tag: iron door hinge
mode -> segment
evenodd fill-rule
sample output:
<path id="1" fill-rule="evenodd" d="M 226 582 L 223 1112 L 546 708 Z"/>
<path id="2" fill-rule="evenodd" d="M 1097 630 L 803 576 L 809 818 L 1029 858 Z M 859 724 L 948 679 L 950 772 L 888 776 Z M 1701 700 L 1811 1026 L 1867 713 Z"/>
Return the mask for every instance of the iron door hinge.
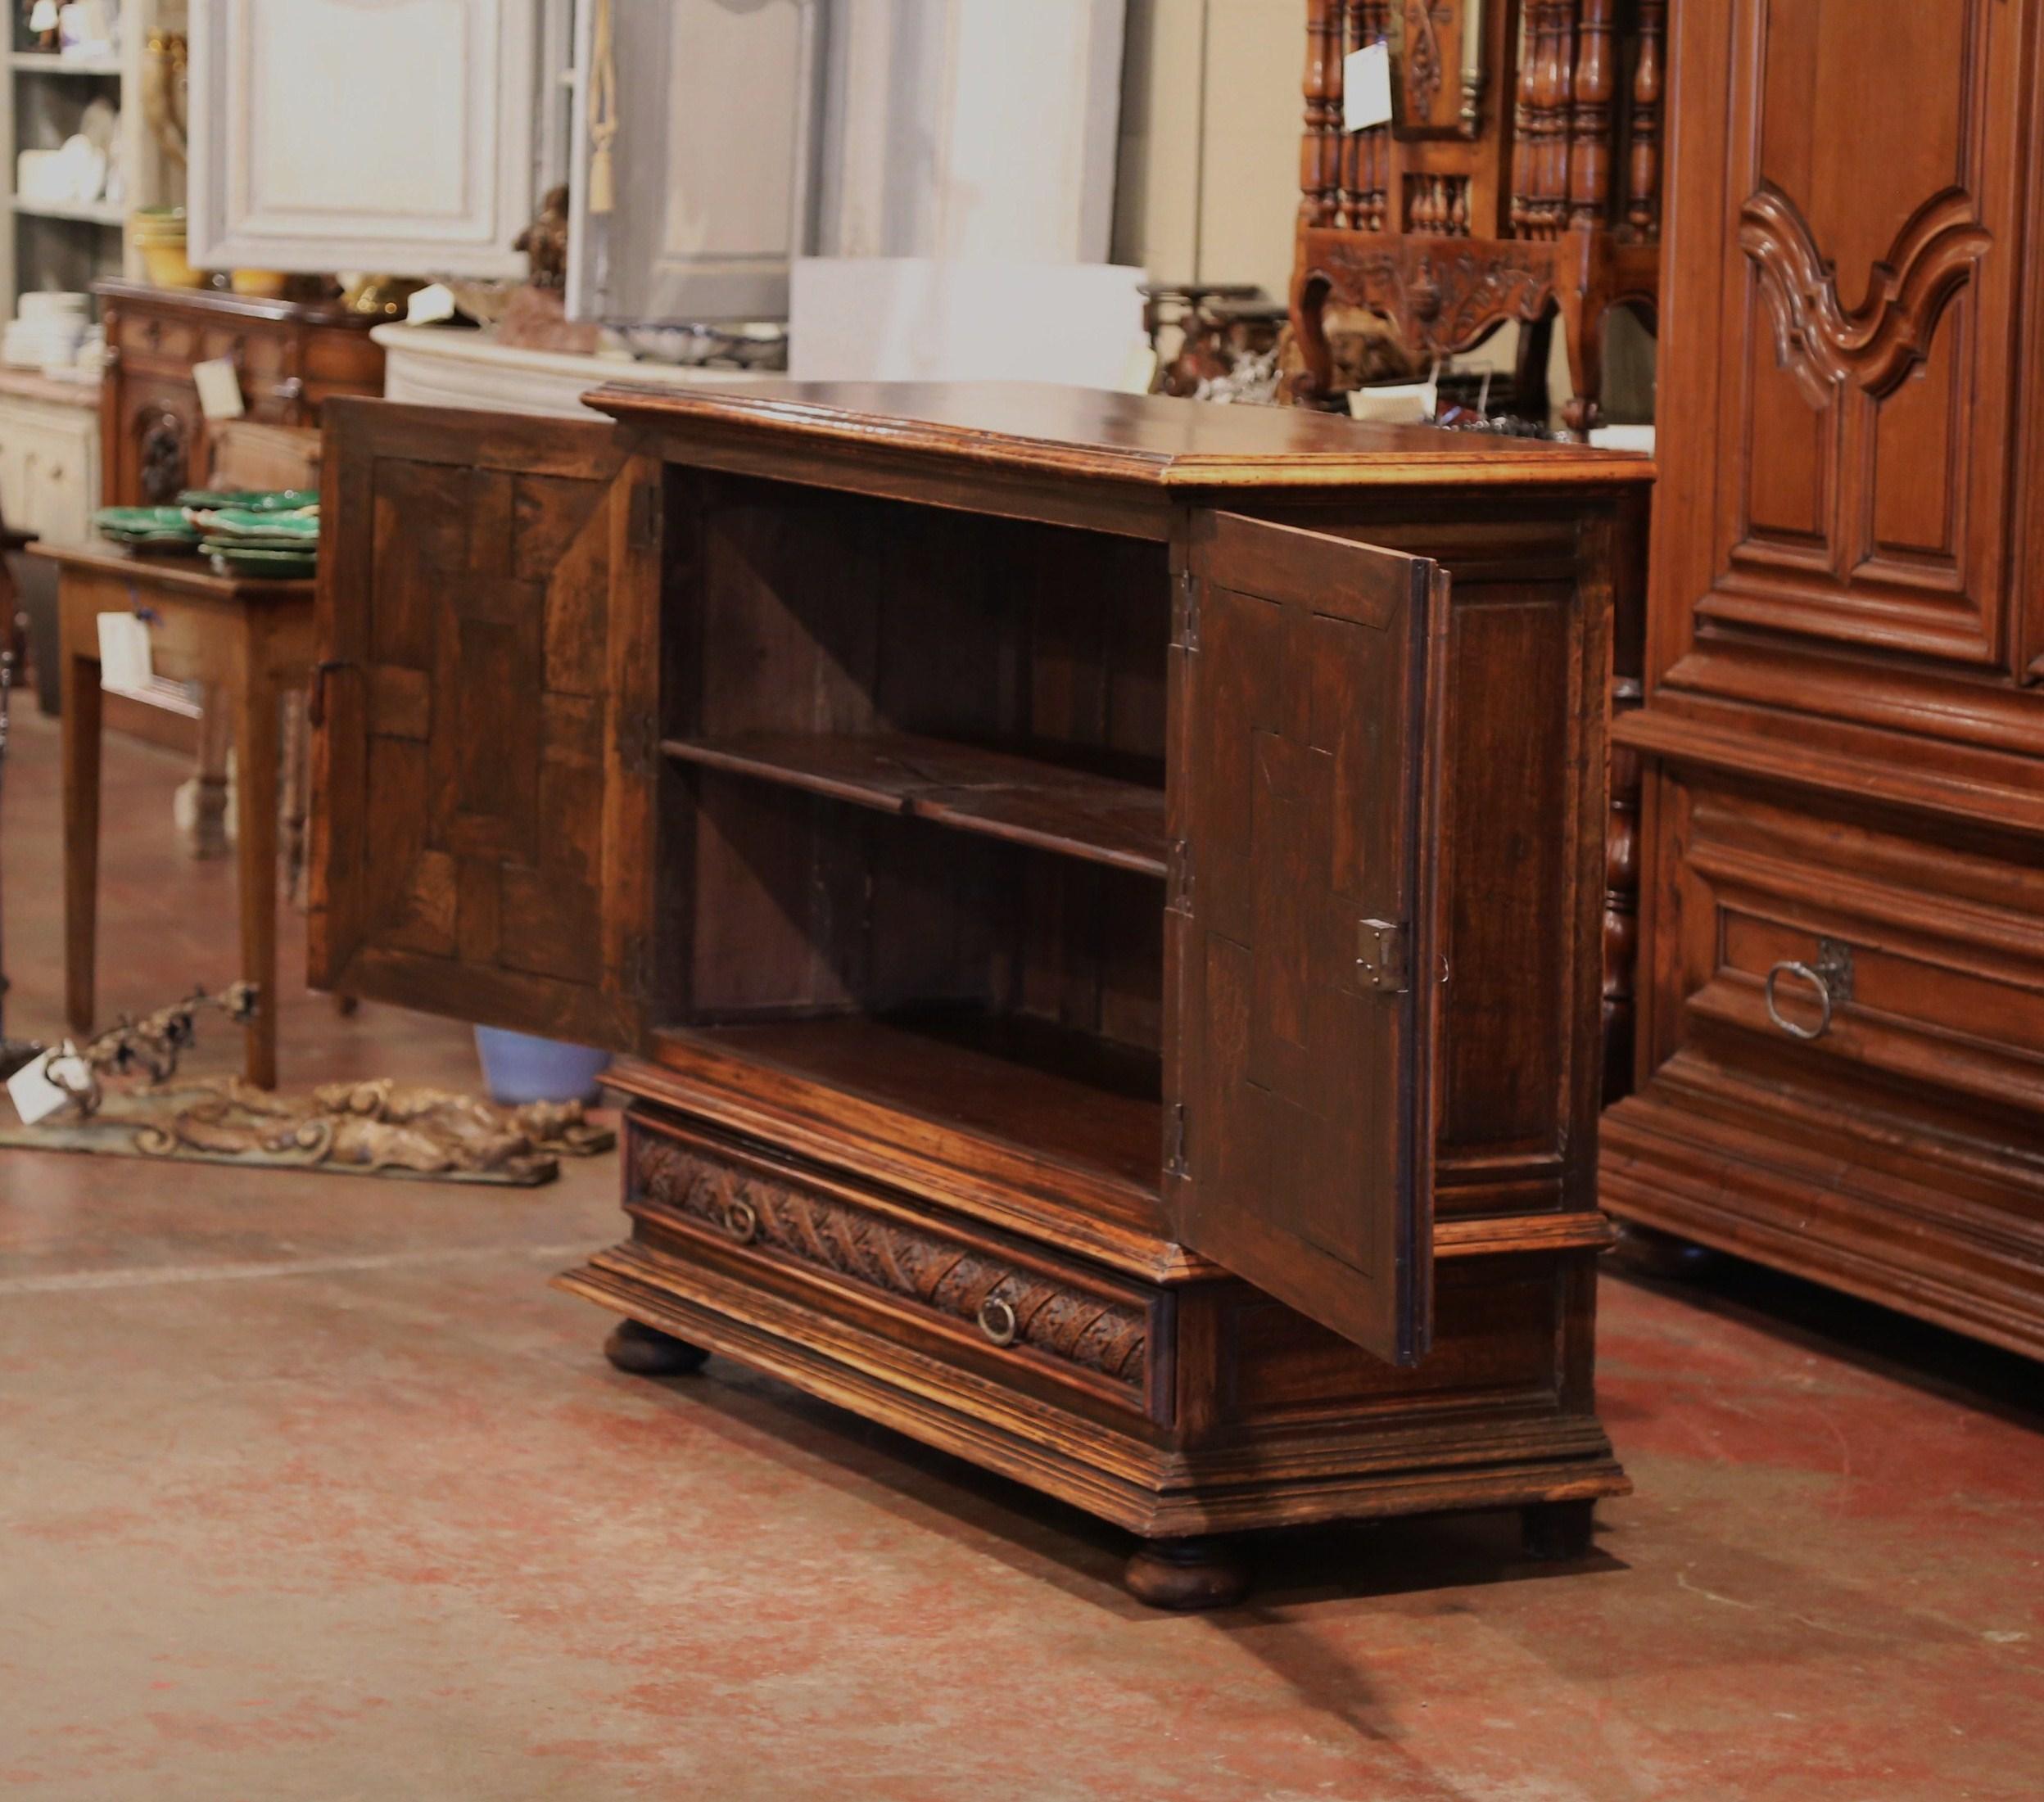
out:
<path id="1" fill-rule="evenodd" d="M 1189 917 L 1193 914 L 1194 875 L 1190 844 L 1185 838 L 1173 838 L 1168 844 L 1166 865 L 1166 911 Z"/>
<path id="2" fill-rule="evenodd" d="M 1189 653 L 1197 653 L 1200 644 L 1201 584 L 1190 569 L 1180 571 L 1174 598 L 1172 643 L 1173 648 Z"/>
<path id="3" fill-rule="evenodd" d="M 650 997 L 651 986 L 649 961 L 646 939 L 643 934 L 633 934 L 626 940 L 622 984 L 625 995 L 635 1003 L 644 1005 Z"/>
<path id="4" fill-rule="evenodd" d="M 1173 1104 L 1167 1120 L 1167 1139 L 1164 1170 L 1166 1176 L 1174 1179 L 1188 1179 L 1191 1174 L 1188 1158 L 1188 1121 L 1187 1108 L 1183 1102 Z"/>
<path id="5" fill-rule="evenodd" d="M 620 721 L 618 734 L 620 761 L 626 775 L 635 779 L 649 779 L 653 774 L 659 755 L 656 721 L 649 711 L 631 715 Z"/>
<path id="6" fill-rule="evenodd" d="M 1405 993 L 1410 989 L 1410 934 L 1406 923 L 1366 919 L 1359 923 L 1358 973 L 1363 985 L 1380 993 Z"/>

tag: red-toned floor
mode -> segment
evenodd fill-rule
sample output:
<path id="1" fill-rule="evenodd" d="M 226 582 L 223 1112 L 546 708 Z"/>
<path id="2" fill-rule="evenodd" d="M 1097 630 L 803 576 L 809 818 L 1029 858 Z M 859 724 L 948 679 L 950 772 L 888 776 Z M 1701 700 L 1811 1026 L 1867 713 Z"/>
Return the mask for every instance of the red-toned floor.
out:
<path id="1" fill-rule="evenodd" d="M 0 1794 L 108 1802 L 662 1798 L 1396 1802 L 2034 1800 L 2044 1793 L 2044 1391 L 2037 1368 L 1737 1266 L 1684 1291 L 1605 1282 L 1601 1398 L 1639 1494 L 1603 1510 L 1596 1556 L 1567 1570 L 1520 1563 L 1511 1520 L 1472 1518 L 1291 1536 L 1267 1547 L 1253 1603 L 1205 1619 L 1150 1615 L 1119 1591 L 1120 1538 L 1082 1516 L 714 1361 L 703 1378 L 653 1384 L 616 1375 L 596 1355 L 604 1320 L 544 1285 L 548 1273 L 613 1235 L 612 1171 L 584 1166 L 550 1191 L 481 1191 L 0 1153 Z M 106 1005 L 135 1008 L 233 973 L 231 874 L 177 860 L 167 826 L 173 762 L 118 745 L 110 752 Z M 53 1031 L 60 991 L 54 729 L 28 718 L 5 780 L 4 883 L 16 1030 Z M 295 991 L 283 1014 L 287 1082 L 355 1071 L 472 1082 L 462 1030 L 375 1007 L 345 1023 Z"/>

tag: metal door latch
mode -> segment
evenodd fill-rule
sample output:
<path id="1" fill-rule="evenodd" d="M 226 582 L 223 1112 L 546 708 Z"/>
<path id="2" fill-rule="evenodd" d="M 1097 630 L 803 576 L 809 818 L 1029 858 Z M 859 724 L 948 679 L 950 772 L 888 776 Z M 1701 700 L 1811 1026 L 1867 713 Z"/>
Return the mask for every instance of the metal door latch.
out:
<path id="1" fill-rule="evenodd" d="M 1357 963 L 1359 978 L 1364 986 L 1382 993 L 1407 993 L 1410 986 L 1410 949 L 1409 928 L 1404 923 L 1367 919 L 1359 922 Z"/>

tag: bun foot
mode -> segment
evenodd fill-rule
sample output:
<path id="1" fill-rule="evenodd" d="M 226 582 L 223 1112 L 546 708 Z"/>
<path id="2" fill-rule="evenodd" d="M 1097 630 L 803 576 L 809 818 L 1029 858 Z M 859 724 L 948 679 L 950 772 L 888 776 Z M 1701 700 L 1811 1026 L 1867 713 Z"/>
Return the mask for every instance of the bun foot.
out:
<path id="1" fill-rule="evenodd" d="M 622 1321 L 608 1336 L 604 1348 L 608 1361 L 619 1371 L 641 1376 L 667 1376 L 691 1374 L 699 1370 L 709 1354 L 704 1350 L 634 1320 Z"/>
<path id="2" fill-rule="evenodd" d="M 1522 1510 L 1522 1540 L 1525 1556 L 1539 1561 L 1571 1561 L 1588 1556 L 1592 1547 L 1594 1502 L 1573 1501 L 1531 1505 Z"/>
<path id="3" fill-rule="evenodd" d="M 1204 1538 L 1146 1540 L 1127 1563 L 1125 1585 L 1133 1597 L 1151 1607 L 1185 1611 L 1225 1607 L 1241 1601 L 1250 1587 L 1247 1572 L 1224 1540 Z"/>

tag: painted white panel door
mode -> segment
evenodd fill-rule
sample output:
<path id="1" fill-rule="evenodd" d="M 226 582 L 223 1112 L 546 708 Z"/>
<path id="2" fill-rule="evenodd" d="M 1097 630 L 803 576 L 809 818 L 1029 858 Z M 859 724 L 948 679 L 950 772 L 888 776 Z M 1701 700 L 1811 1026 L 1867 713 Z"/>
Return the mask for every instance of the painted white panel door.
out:
<path id="1" fill-rule="evenodd" d="M 613 32 L 614 206 L 605 215 L 590 209 L 590 106 L 604 53 L 595 26 L 602 0 L 578 0 L 577 119 L 572 176 L 570 309 L 574 317 L 618 321 L 760 319 L 786 317 L 790 262 L 811 249 L 826 6 L 822 0 L 608 0 Z"/>
<path id="2" fill-rule="evenodd" d="M 534 212 L 536 117 L 540 84 L 540 0 L 192 0 L 190 247 L 195 265 L 319 272 L 349 269 L 404 274 L 521 275 L 525 259 L 510 246 Z"/>
<path id="3" fill-rule="evenodd" d="M 10 396 L 0 396 L 0 492 L 9 526 L 33 531 L 52 544 L 79 544 L 90 538 L 90 517 L 99 499 L 98 422 L 97 410 L 40 404 Z"/>

